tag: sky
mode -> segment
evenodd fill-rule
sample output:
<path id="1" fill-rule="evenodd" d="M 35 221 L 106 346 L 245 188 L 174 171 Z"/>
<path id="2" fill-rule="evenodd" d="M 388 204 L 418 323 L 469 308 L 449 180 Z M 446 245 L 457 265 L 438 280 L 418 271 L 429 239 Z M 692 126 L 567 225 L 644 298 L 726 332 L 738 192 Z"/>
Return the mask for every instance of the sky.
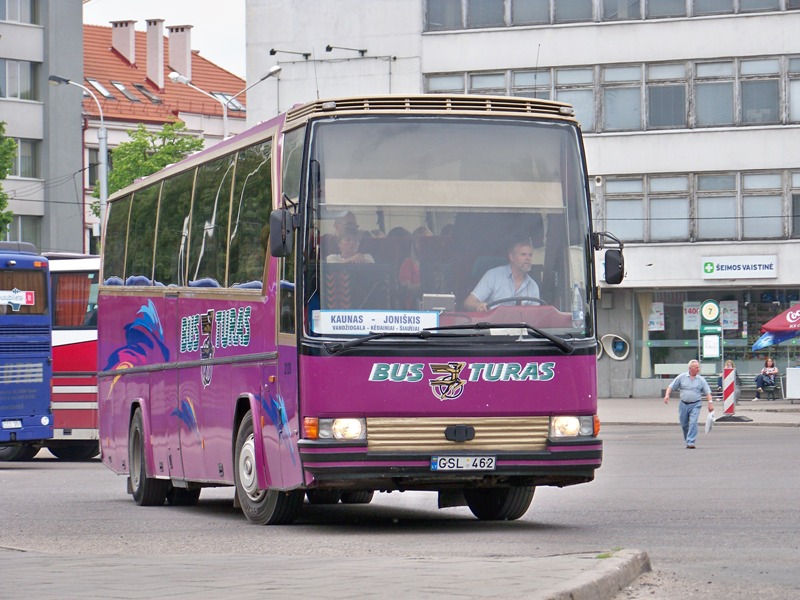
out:
<path id="1" fill-rule="evenodd" d="M 242 78 L 246 78 L 245 17 L 245 0 L 147 0 L 90 0 L 83 5 L 83 23 L 108 26 L 111 21 L 135 20 L 136 31 L 146 31 L 146 19 L 164 19 L 164 32 L 167 36 L 166 27 L 173 25 L 192 25 L 191 38 L 192 49 L 199 51 L 202 56 Z"/>

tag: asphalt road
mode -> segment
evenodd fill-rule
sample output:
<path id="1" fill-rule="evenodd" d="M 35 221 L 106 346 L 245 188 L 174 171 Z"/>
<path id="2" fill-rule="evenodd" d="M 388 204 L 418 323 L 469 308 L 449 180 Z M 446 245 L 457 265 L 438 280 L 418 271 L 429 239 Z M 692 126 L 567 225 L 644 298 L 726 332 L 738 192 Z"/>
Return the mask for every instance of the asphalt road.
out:
<path id="1" fill-rule="evenodd" d="M 198 507 L 137 507 L 125 492 L 125 479 L 112 474 L 98 462 L 68 463 L 47 458 L 46 451 L 30 463 L 0 463 L 1 547 L 69 556 L 92 555 L 254 555 L 279 552 L 281 556 L 323 558 L 408 557 L 443 558 L 455 555 L 493 558 L 591 552 L 633 547 L 649 552 L 654 571 L 618 598 L 692 598 L 719 599 L 800 597 L 800 513 L 795 509 L 800 489 L 797 427 L 717 427 L 709 435 L 701 434 L 697 450 L 686 450 L 677 426 L 617 426 L 604 428 L 605 461 L 594 483 L 562 489 L 541 488 L 525 518 L 513 523 L 486 523 L 475 520 L 466 508 L 438 510 L 434 493 L 378 494 L 370 506 L 307 506 L 296 525 L 264 528 L 250 525 L 232 504 L 233 490 L 226 488 L 204 490 Z"/>

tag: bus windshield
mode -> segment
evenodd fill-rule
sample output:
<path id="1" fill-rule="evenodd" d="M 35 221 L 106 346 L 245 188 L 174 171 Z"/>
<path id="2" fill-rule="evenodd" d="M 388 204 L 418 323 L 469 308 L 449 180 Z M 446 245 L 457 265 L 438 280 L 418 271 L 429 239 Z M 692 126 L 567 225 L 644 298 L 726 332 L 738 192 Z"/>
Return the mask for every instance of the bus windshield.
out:
<path id="1" fill-rule="evenodd" d="M 369 116 L 320 120 L 312 124 L 309 135 L 304 288 L 307 309 L 306 332 L 312 335 L 365 335 L 378 332 L 398 332 L 481 323 L 525 324 L 561 335 L 580 337 L 593 335 L 587 295 L 591 289 L 588 200 L 577 129 L 574 124 L 510 118 Z"/>

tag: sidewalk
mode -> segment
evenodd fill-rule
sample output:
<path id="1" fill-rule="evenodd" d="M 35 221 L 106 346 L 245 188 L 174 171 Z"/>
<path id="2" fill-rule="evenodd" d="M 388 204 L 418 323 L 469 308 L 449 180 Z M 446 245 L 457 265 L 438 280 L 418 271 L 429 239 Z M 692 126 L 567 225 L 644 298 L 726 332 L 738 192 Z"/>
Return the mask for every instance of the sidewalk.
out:
<path id="1" fill-rule="evenodd" d="M 598 400 L 598 414 L 600 418 L 601 426 L 616 425 L 668 425 L 678 424 L 678 405 L 680 401 L 677 394 L 673 394 L 668 404 L 664 405 L 663 398 L 658 397 L 646 398 L 602 398 Z M 772 401 L 761 400 L 756 402 L 744 399 L 734 406 L 734 415 L 738 419 L 730 419 L 717 422 L 721 426 L 746 426 L 759 425 L 800 427 L 800 403 L 791 404 L 790 400 L 783 399 Z M 725 416 L 723 401 L 714 401 L 716 418 Z M 705 406 L 702 414 L 705 419 Z"/>

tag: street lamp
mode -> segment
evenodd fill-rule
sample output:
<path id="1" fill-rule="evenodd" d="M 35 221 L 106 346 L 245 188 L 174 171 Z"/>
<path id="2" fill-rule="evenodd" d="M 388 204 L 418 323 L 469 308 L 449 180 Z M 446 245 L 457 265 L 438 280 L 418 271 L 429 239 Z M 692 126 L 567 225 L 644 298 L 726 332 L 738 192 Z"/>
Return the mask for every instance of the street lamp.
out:
<path id="1" fill-rule="evenodd" d="M 104 223 L 107 203 L 108 191 L 108 180 L 107 161 L 108 157 L 107 138 L 107 131 L 105 127 L 102 107 L 96 95 L 88 88 L 79 83 L 57 75 L 49 75 L 49 81 L 51 85 L 72 85 L 81 89 L 93 98 L 98 108 L 100 120 L 100 127 L 98 131 L 99 151 L 99 168 L 100 190 L 99 194 L 100 204 L 100 224 L 102 228 Z"/>
<path id="2" fill-rule="evenodd" d="M 263 76 L 255 82 L 229 98 L 225 100 L 200 88 L 192 83 L 188 78 L 174 71 L 169 74 L 169 79 L 174 83 L 178 83 L 186 85 L 211 98 L 218 101 L 222 105 L 223 111 L 223 139 L 227 139 L 229 135 L 228 120 L 228 106 L 234 99 L 254 86 L 268 78 L 279 74 L 282 69 L 279 65 L 275 65 Z"/>

